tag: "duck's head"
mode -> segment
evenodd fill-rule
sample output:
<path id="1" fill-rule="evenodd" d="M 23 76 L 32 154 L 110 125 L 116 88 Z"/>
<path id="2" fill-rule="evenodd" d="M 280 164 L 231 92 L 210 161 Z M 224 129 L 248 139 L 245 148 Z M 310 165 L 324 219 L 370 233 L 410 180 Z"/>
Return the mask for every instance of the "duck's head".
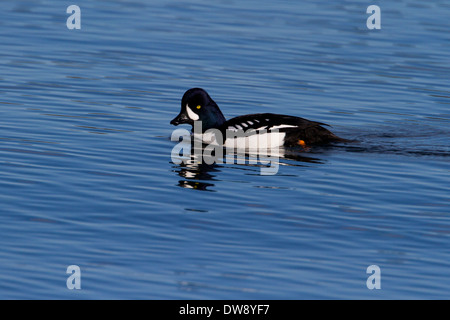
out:
<path id="1" fill-rule="evenodd" d="M 180 124 L 189 124 L 193 126 L 195 121 L 202 121 L 202 130 L 205 131 L 211 128 L 217 128 L 225 122 L 226 120 L 216 103 L 211 98 L 206 91 L 200 88 L 194 88 L 187 90 L 183 96 L 181 103 L 181 110 L 177 117 L 176 117 L 169 123 L 176 126 Z"/>

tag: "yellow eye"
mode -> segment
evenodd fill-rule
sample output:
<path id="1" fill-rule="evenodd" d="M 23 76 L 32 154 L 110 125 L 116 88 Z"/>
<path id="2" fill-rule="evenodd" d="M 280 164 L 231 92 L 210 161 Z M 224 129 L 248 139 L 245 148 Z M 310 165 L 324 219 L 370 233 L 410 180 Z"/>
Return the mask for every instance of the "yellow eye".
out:
<path id="1" fill-rule="evenodd" d="M 197 105 L 196 108 L 199 109 L 201 108 L 201 105 Z"/>

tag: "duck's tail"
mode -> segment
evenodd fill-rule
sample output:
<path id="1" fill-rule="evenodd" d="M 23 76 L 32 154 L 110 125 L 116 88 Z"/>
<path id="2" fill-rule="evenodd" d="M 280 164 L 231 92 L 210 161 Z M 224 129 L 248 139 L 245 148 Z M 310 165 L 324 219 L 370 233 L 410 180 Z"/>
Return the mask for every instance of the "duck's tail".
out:
<path id="1" fill-rule="evenodd" d="M 299 145 L 303 147 L 312 145 L 316 145 L 334 143 L 345 143 L 356 142 L 353 140 L 345 139 L 338 136 L 333 133 L 329 130 L 320 125 L 310 127 L 302 130 L 296 135 L 291 136 L 286 142 L 286 146 L 294 146 Z"/>

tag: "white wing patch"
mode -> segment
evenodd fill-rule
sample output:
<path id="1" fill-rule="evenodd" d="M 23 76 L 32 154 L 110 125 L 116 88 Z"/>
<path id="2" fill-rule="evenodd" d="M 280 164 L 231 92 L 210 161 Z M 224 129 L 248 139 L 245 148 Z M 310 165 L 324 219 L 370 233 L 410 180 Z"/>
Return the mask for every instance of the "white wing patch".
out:
<path id="1" fill-rule="evenodd" d="M 270 130 L 280 129 L 289 128 L 295 128 L 298 126 L 294 125 L 280 125 L 276 126 L 270 127 Z"/>
<path id="2" fill-rule="evenodd" d="M 251 131 L 265 129 L 272 130 L 276 130 L 288 128 L 295 128 L 298 126 L 294 125 L 281 125 L 270 127 L 269 128 L 267 124 L 259 124 L 259 126 L 255 126 L 254 128 L 248 128 L 250 126 L 247 125 L 248 122 L 251 125 L 255 124 L 249 120 L 247 123 L 236 124 L 231 126 L 227 126 L 229 127 L 226 129 L 231 131 L 236 132 L 245 128 L 247 128 L 246 130 L 253 130 Z M 257 122 L 257 119 L 253 121 Z"/>

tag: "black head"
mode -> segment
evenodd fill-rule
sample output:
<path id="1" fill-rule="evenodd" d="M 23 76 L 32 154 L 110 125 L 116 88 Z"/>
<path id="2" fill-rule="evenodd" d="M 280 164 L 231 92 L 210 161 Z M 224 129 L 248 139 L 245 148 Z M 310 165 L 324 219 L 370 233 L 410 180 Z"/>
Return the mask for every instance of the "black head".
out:
<path id="1" fill-rule="evenodd" d="M 226 121 L 218 106 L 211 98 L 206 91 L 200 88 L 194 88 L 187 90 L 183 96 L 181 103 L 181 110 L 178 116 L 169 123 L 173 125 L 186 124 L 193 125 L 196 120 L 202 121 L 202 127 L 203 131 L 212 128 L 217 128 Z"/>

